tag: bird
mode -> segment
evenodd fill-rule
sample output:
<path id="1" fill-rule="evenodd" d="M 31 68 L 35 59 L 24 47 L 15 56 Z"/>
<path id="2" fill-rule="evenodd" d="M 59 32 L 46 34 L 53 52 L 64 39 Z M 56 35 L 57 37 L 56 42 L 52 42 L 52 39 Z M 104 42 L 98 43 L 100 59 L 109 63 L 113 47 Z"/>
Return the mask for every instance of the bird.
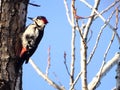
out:
<path id="1" fill-rule="evenodd" d="M 38 16 L 34 18 L 29 17 L 27 17 L 33 21 L 33 24 L 28 25 L 21 36 L 22 50 L 21 48 L 20 55 L 19 56 L 22 61 L 22 65 L 24 62 L 27 64 L 29 60 L 29 58 L 33 55 L 37 48 L 42 38 L 44 33 L 44 29 L 48 22 L 49 21 L 45 18 L 47 17 L 42 16 Z"/>

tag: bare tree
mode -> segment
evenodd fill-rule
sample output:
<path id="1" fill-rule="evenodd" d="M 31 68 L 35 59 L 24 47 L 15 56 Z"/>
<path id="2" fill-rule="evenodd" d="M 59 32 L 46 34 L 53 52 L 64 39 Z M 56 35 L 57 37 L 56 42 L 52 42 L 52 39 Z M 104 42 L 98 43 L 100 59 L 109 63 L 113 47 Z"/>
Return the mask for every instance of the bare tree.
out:
<path id="1" fill-rule="evenodd" d="M 29 0 L 0 0 L 0 90 L 22 90 L 22 71 L 18 72 L 18 70 L 16 70 L 17 66 L 16 67 L 16 62 L 18 59 L 19 54 L 21 49 L 20 37 L 19 37 L 21 32 L 23 32 L 25 28 L 26 16 L 27 12 L 27 8 Z"/>
<path id="2" fill-rule="evenodd" d="M 72 3 L 69 5 L 67 1 L 68 0 L 64 0 L 64 5 L 66 10 L 66 14 L 68 21 L 71 26 L 72 30 L 71 49 L 71 63 L 70 67 L 67 66 L 66 61 L 66 52 L 64 52 L 64 62 L 66 69 L 67 72 L 70 77 L 69 90 L 75 90 L 75 85 L 78 84 L 78 80 L 79 80 L 81 76 L 82 90 L 95 90 L 100 84 L 100 82 L 103 76 L 105 76 L 108 72 L 113 66 L 118 64 L 117 73 L 116 80 L 117 78 L 117 83 L 116 90 L 118 90 L 120 89 L 119 70 L 120 72 L 119 68 L 120 52 L 119 53 L 120 45 L 120 36 L 118 32 L 119 26 L 118 28 L 120 16 L 119 14 L 120 12 L 120 0 L 115 0 L 109 5 L 107 7 L 100 11 L 98 11 L 101 1 L 102 0 L 94 0 L 94 4 L 92 5 L 88 2 L 86 0 L 82 0 L 76 1 L 78 0 L 72 0 L 68 2 Z M 103 58 L 100 69 L 99 70 L 94 77 L 93 77 L 91 82 L 89 84 L 88 81 L 87 77 L 88 75 L 88 69 L 87 69 L 89 64 L 93 59 L 93 58 L 97 52 L 98 45 L 100 44 L 100 40 L 104 31 L 107 26 L 109 28 L 109 32 L 112 32 L 111 39 L 109 39 L 109 43 L 106 47 L 106 49 L 104 53 L 103 54 Z M 43 74 L 43 72 L 36 66 L 34 62 L 30 59 L 30 63 L 35 69 L 41 77 L 47 81 L 50 85 L 59 90 L 65 90 L 65 86 L 63 85 L 59 85 L 53 81 L 48 77 L 48 74 Z M 76 33 L 79 32 L 80 42 L 80 55 L 81 59 L 79 60 L 80 62 L 80 66 L 79 68 L 81 69 L 75 78 L 75 67 L 76 57 L 75 53 L 76 47 L 75 48 Z M 97 34 L 96 40 L 93 47 L 91 48 L 93 48 L 90 53 L 88 53 L 88 49 L 89 47 L 88 43 L 91 42 L 92 42 L 91 37 L 93 37 L 93 30 L 91 30 L 92 25 L 95 24 L 98 19 L 99 18 L 103 23 L 104 24 L 100 26 L 98 36 Z M 77 7 L 79 1 L 81 3 L 89 9 L 90 9 L 90 13 L 91 12 L 89 16 L 80 16 L 80 12 L 76 11 L 80 8 Z M 117 53 L 109 60 L 107 60 L 108 53 L 110 52 L 111 48 L 116 48 L 111 46 L 113 45 L 113 41 L 117 41 L 118 43 L 117 47 L 115 47 L 119 50 L 115 52 Z M 107 14 L 109 15 L 106 20 L 103 15 L 103 14 Z M 50 62 L 50 58 L 49 58 L 48 62 L 49 62 L 48 66 L 49 68 Z M 111 25 L 112 18 L 114 21 Z M 49 69 L 47 68 L 47 73 Z M 109 14 L 107 13 L 110 12 Z M 81 22 L 82 20 L 82 24 Z"/>

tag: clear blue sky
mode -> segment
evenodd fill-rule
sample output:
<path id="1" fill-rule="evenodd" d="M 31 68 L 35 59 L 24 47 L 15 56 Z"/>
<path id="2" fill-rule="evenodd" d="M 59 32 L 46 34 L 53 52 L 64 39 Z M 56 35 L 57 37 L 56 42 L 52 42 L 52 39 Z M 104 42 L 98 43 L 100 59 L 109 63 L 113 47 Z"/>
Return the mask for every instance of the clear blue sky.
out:
<path id="1" fill-rule="evenodd" d="M 67 54 L 67 60 L 68 68 L 71 60 L 71 27 L 67 20 L 66 13 L 64 5 L 63 0 L 30 0 L 31 3 L 35 3 L 41 5 L 41 7 L 34 7 L 30 5 L 29 4 L 28 11 L 28 16 L 31 17 L 41 16 L 46 16 L 49 22 L 45 29 L 44 35 L 42 40 L 37 50 L 32 57 L 31 57 L 41 70 L 45 73 L 46 68 L 47 64 L 48 54 L 48 49 L 50 45 L 51 47 L 51 66 L 49 72 L 49 77 L 57 83 L 59 84 L 59 81 L 65 86 L 66 90 L 70 89 L 69 88 L 69 76 L 65 68 L 63 55 L 64 57 L 64 50 Z M 35 71 L 31 66 L 30 64 L 24 64 L 23 73 L 23 90 L 56 90 L 48 84 L 40 77 L 38 75 Z M 88 66 L 88 83 L 90 82 L 95 75 L 99 69 L 100 66 L 103 59 L 103 54 L 105 51 L 109 42 L 109 40 L 111 37 L 112 31 L 107 27 L 105 29 L 100 41 L 99 47 L 92 62 Z M 101 84 L 97 89 L 98 90 L 110 90 L 116 85 L 115 81 L 116 71 L 115 73 L 116 67 L 115 67 L 102 79 Z M 100 29 L 100 25 L 104 25 L 101 19 L 97 19 L 94 24 L 95 25 L 92 25 L 91 29 L 93 32 L 93 36 L 91 40 L 88 44 L 88 54 L 89 54 L 93 47 L 95 43 L 96 37 Z M 78 72 L 79 74 L 80 68 L 79 64 L 80 62 L 80 43 L 79 32 L 76 32 L 76 61 L 75 74 L 76 76 Z M 88 9 L 85 5 L 80 3 L 79 0 L 76 0 L 77 4 L 76 5 L 78 12 L 78 14 L 82 16 L 86 16 L 90 15 L 90 9 Z M 113 45 L 107 58 L 107 60 L 108 60 L 114 56 L 115 52 L 119 51 L 118 50 L 118 44 L 115 40 L 115 42 L 113 42 Z M 111 3 L 112 0 L 106 0 L 101 3 L 101 7 L 99 11 L 104 8 Z M 81 86 L 80 79 L 78 83 L 76 86 L 76 90 L 80 90 Z M 26 23 L 26 24 L 27 25 L 33 22 L 28 19 Z M 110 12 L 109 14 L 104 15 L 105 18 L 109 17 Z M 53 73 L 54 73 L 54 71 L 57 76 L 57 80 L 56 78 Z M 70 1 L 69 3 L 68 1 L 69 5 L 70 7 Z M 83 21 L 86 23 L 86 20 Z M 93 2 L 90 3 L 93 4 Z"/>

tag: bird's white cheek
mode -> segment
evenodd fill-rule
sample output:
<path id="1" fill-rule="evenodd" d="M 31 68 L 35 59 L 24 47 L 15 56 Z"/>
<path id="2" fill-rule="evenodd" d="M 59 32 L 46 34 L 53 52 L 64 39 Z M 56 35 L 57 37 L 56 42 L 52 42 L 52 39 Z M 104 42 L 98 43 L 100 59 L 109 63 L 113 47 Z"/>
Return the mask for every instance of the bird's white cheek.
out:
<path id="1" fill-rule="evenodd" d="M 44 24 L 45 23 L 41 20 L 38 20 L 37 22 L 39 26 L 43 26 Z"/>

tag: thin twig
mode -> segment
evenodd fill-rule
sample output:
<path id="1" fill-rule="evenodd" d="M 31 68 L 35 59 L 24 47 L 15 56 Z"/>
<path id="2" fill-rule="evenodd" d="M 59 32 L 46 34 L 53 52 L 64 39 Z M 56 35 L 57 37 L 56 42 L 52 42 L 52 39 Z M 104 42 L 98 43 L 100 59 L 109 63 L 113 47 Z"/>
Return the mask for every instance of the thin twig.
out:
<path id="1" fill-rule="evenodd" d="M 106 58 L 109 51 L 114 39 L 115 35 L 114 31 L 113 34 L 109 44 L 105 52 L 104 57 L 104 61 L 106 61 Z"/>
<path id="2" fill-rule="evenodd" d="M 93 18 L 91 17 L 95 16 L 95 14 L 91 16 L 83 16 L 85 17 L 77 15 L 77 10 L 73 5 L 73 13 L 74 17 L 78 20 L 80 19 L 84 19 Z"/>
<path id="3" fill-rule="evenodd" d="M 61 82 L 55 72 L 53 72 L 54 75 L 56 79 L 60 85 L 61 86 L 63 86 Z"/>
<path id="4" fill-rule="evenodd" d="M 90 36 L 88 40 L 87 39 L 87 43 L 91 40 L 93 33 L 93 32 L 94 31 L 90 30 Z"/>
<path id="5" fill-rule="evenodd" d="M 28 4 L 36 7 L 40 7 L 40 5 L 36 4 L 30 3 Z"/>
<path id="6" fill-rule="evenodd" d="M 104 61 L 105 61 L 110 48 L 113 42 L 115 35 L 114 31 L 113 34 L 109 44 L 107 49 L 104 55 Z M 115 27 L 117 31 L 118 21 L 118 9 L 116 8 L 117 9 L 113 11 L 110 17 L 111 19 L 113 15 L 116 11 L 116 20 Z"/>
<path id="7" fill-rule="evenodd" d="M 66 11 L 66 15 L 69 22 L 71 26 L 73 26 L 70 16 L 70 12 L 68 8 L 67 0 L 64 0 L 64 3 Z"/>
<path id="8" fill-rule="evenodd" d="M 104 61 L 105 61 L 110 48 L 113 42 L 115 35 L 114 31 L 113 34 L 109 44 L 104 55 Z M 111 15 L 111 19 L 113 15 L 116 11 L 116 21 L 115 26 L 117 30 L 118 22 L 118 11 L 117 7 L 115 11 L 113 11 L 113 13 Z"/>
<path id="9" fill-rule="evenodd" d="M 66 58 L 66 52 L 64 52 L 64 64 L 68 74 L 70 77 L 70 73 L 66 62 L 67 59 Z"/>
<path id="10" fill-rule="evenodd" d="M 100 12 L 101 16 L 103 14 L 112 8 L 119 2 L 120 2 L 120 0 L 116 0 L 111 4 L 107 7 L 107 8 Z M 99 16 L 97 15 L 93 18 L 95 19 Z"/>
<path id="11" fill-rule="evenodd" d="M 51 47 L 49 45 L 48 52 L 48 57 L 46 70 L 46 76 L 48 76 L 49 70 L 51 65 L 50 61 L 51 61 L 50 53 Z"/>

